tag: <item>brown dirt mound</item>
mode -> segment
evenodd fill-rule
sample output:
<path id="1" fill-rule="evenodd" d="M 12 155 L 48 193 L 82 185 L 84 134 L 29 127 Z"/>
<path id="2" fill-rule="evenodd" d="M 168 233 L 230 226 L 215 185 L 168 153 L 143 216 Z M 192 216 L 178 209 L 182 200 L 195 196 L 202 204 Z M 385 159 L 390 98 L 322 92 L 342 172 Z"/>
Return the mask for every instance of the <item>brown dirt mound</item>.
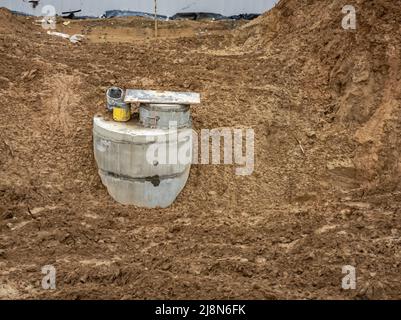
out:
<path id="1" fill-rule="evenodd" d="M 28 26 L 25 23 L 25 18 L 21 16 L 17 16 L 12 14 L 8 9 L 1 7 L 0 8 L 0 32 L 4 33 L 7 32 L 11 33 L 18 32 L 22 32 L 24 28 L 24 27 Z"/>
<path id="2" fill-rule="evenodd" d="M 353 2 L 357 13 L 357 29 L 349 31 L 342 29 L 341 22 L 343 17 L 342 8 L 350 3 L 341 0 L 331 1 L 303 1 L 283 0 L 274 9 L 244 27 L 237 36 L 248 49 L 263 51 L 280 50 L 284 69 L 290 63 L 300 71 L 303 82 L 318 85 L 331 96 L 326 105 L 318 111 L 332 118 L 333 126 L 345 126 L 351 139 L 357 143 L 354 159 L 355 166 L 359 173 L 376 187 L 398 188 L 401 175 L 400 153 L 395 146 L 399 145 L 401 135 L 399 123 L 400 111 L 401 83 L 400 79 L 401 69 L 401 1 L 386 0 L 374 1 L 361 0 Z"/>

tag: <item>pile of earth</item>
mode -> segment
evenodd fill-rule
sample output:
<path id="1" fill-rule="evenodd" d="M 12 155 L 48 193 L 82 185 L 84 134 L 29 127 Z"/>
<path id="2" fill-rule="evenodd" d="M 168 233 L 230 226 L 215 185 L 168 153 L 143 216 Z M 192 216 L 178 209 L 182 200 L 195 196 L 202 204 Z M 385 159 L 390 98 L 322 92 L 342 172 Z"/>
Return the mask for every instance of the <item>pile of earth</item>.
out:
<path id="1" fill-rule="evenodd" d="M 351 3 L 343 0 L 282 0 L 270 11 L 243 27 L 236 33 L 236 43 L 249 50 L 261 52 L 268 56 L 279 52 L 283 69 L 294 68 L 303 86 L 313 85 L 321 88 L 321 108 L 315 110 L 331 123 L 330 128 L 342 133 L 355 145 L 351 149 L 353 165 L 339 166 L 340 170 L 345 171 L 351 167 L 355 168 L 355 177 L 364 180 L 364 184 L 369 190 L 384 189 L 388 190 L 400 189 L 401 167 L 401 155 L 399 147 L 401 136 L 400 116 L 401 106 L 401 0 L 357 0 L 352 2 L 356 12 L 356 30 L 342 28 L 342 21 L 346 14 L 343 8 Z"/>
<path id="2" fill-rule="evenodd" d="M 249 299 L 400 298 L 401 192 L 397 192 L 399 169 L 399 85 L 399 14 L 398 1 L 356 1 L 358 23 L 356 31 L 341 29 L 343 1 L 317 1 L 282 1 L 270 12 L 233 33 L 231 26 L 214 34 L 194 32 L 173 39 L 144 37 L 139 41 L 116 43 L 87 41 L 75 45 L 64 39 L 50 36 L 30 17 L 15 17 L 4 11 L 0 19 L 0 90 L 2 114 L 0 118 L 0 298 L 7 298 L 220 299 Z M 93 156 L 92 123 L 94 115 L 105 109 L 105 91 L 112 85 L 131 88 L 201 92 L 202 104 L 192 109 L 194 129 L 235 128 L 255 129 L 255 169 L 251 176 L 235 176 L 235 165 L 193 165 L 186 187 L 170 208 L 153 210 L 118 204 L 108 194 L 99 177 Z M 89 26 L 101 33 L 107 24 L 115 26 L 120 37 L 129 32 L 122 26 L 127 20 L 104 20 L 72 21 L 68 27 L 58 23 L 57 28 Z M 358 290 L 343 291 L 341 287 L 342 269 L 345 264 L 357 267 Z M 57 270 L 57 290 L 43 291 L 41 267 L 52 264 Z M 170 28 L 179 30 L 183 22 L 173 21 Z M 129 28 L 142 32 L 144 28 L 133 24 Z"/>
<path id="3" fill-rule="evenodd" d="M 25 32 L 31 30 L 32 30 L 31 23 L 27 21 L 27 19 L 23 16 L 19 16 L 15 15 L 10 11 L 6 8 L 0 7 L 0 32 L 3 33 L 15 33 L 22 34 L 25 30 Z"/>

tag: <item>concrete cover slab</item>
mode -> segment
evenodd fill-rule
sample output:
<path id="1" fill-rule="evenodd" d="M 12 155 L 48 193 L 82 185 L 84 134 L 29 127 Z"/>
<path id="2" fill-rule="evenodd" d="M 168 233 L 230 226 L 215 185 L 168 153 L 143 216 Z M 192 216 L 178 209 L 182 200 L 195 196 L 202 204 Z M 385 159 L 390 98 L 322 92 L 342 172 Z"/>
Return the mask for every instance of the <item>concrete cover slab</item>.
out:
<path id="1" fill-rule="evenodd" d="M 143 103 L 166 104 L 180 104 L 187 105 L 200 104 L 200 94 L 192 92 L 181 92 L 163 91 L 145 90 L 127 89 L 124 101 L 128 103 Z"/>

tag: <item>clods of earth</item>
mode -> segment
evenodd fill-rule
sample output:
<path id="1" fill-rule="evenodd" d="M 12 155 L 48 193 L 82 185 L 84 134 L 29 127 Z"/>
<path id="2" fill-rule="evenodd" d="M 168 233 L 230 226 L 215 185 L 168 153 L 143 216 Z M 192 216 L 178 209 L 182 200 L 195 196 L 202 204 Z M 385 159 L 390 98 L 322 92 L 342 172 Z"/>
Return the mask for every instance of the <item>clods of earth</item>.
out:
<path id="1" fill-rule="evenodd" d="M 33 17 L 16 16 L 2 8 L 0 13 L 0 298 L 119 299 L 401 299 L 401 150 L 401 0 L 354 1 L 358 16 L 356 30 L 344 30 L 342 7 L 350 3 L 340 0 L 282 0 L 270 11 L 253 21 L 169 21 L 160 23 L 159 38 L 153 38 L 153 21 L 140 18 L 58 21 L 56 31 L 84 35 L 84 41 L 74 44 L 65 39 L 49 35 Z M 166 209 L 144 209 L 121 205 L 113 201 L 100 181 L 92 151 L 92 120 L 94 115 L 105 110 L 105 91 L 112 85 L 129 88 L 201 92 L 202 104 L 192 109 L 195 130 L 221 128 L 252 128 L 255 133 L 255 169 L 251 176 L 236 176 L 234 165 L 193 165 L 187 185 L 174 204 Z M 52 264 L 56 269 L 57 289 L 43 290 L 41 267 Z M 347 265 L 356 267 L 357 290 L 342 289 L 343 267 Z"/>

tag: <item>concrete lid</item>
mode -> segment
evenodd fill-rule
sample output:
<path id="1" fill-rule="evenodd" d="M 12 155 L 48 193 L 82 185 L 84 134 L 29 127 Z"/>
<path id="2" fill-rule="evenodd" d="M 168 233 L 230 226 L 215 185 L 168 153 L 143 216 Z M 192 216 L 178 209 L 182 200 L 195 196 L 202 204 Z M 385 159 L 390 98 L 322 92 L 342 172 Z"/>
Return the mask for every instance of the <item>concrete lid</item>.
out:
<path id="1" fill-rule="evenodd" d="M 192 92 L 179 92 L 165 91 L 143 90 L 127 89 L 124 101 L 128 103 L 143 103 L 166 104 L 180 104 L 187 105 L 196 104 L 200 104 L 200 94 Z"/>

